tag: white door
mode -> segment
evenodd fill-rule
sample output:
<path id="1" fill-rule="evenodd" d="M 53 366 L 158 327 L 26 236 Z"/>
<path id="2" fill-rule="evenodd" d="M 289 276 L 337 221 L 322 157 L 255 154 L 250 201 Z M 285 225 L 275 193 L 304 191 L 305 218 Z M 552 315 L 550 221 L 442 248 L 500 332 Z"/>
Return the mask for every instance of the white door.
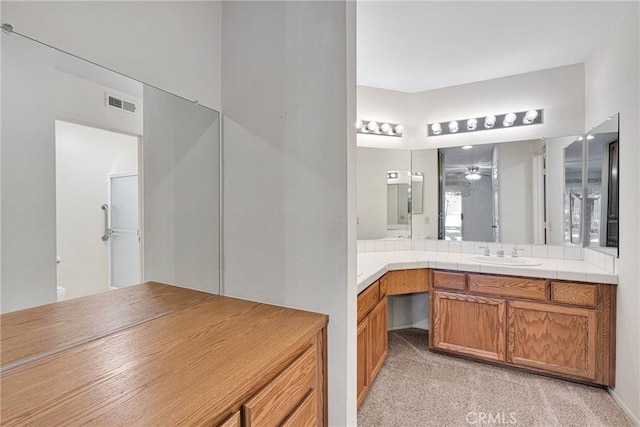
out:
<path id="1" fill-rule="evenodd" d="M 117 288 L 138 284 L 141 280 L 140 261 L 139 204 L 139 195 L 138 174 L 119 174 L 109 176 L 109 204 L 108 208 L 109 214 L 109 245 L 110 287 Z"/>

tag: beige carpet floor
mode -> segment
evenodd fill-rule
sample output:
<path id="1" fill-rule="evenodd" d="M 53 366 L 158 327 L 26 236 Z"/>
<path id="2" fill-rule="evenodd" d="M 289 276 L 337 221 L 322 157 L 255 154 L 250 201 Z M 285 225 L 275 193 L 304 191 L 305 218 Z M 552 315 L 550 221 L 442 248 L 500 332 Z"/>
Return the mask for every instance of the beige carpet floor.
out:
<path id="1" fill-rule="evenodd" d="M 493 366 L 428 352 L 426 331 L 414 329 L 389 332 L 389 350 L 388 357 L 358 412 L 358 425 L 362 427 L 371 426 L 395 427 L 404 426 L 481 426 L 486 425 L 547 426 L 633 426 L 631 421 L 605 390 L 510 369 Z"/>

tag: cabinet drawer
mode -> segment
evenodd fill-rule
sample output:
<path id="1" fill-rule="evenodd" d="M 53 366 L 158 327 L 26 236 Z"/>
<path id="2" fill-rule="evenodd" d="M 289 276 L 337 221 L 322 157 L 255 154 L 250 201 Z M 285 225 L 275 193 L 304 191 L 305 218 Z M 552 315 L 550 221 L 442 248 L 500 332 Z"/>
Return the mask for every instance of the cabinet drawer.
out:
<path id="1" fill-rule="evenodd" d="M 556 282 L 552 282 L 552 301 L 561 303 L 591 307 L 595 307 L 596 303 L 596 285 L 579 283 Z"/>
<path id="2" fill-rule="evenodd" d="M 221 424 L 220 423 L 219 427 L 241 427 L 240 414 L 240 412 L 238 411 Z"/>
<path id="3" fill-rule="evenodd" d="M 465 289 L 465 273 L 457 273 L 441 271 L 433 271 L 433 287 L 436 288 L 463 290 Z"/>
<path id="4" fill-rule="evenodd" d="M 386 274 L 387 280 L 387 291 L 388 295 L 395 295 L 408 294 L 428 291 L 428 269 L 409 269 L 407 270 L 399 270 L 391 271 Z"/>
<path id="5" fill-rule="evenodd" d="M 279 425 L 298 405 L 307 393 L 316 386 L 317 360 L 317 346 L 313 345 L 285 369 L 272 381 L 260 391 L 244 405 L 245 424 L 247 427 L 254 426 L 272 426 Z"/>
<path id="6" fill-rule="evenodd" d="M 479 275 L 469 274 L 469 292 L 501 296 L 545 301 L 547 298 L 546 292 L 547 284 L 546 280 L 505 276 Z"/>
<path id="7" fill-rule="evenodd" d="M 379 283 L 377 280 L 375 283 L 365 290 L 358 296 L 357 303 L 357 320 L 358 322 L 364 318 L 372 308 L 376 305 L 380 298 L 379 291 Z"/>
<path id="8" fill-rule="evenodd" d="M 316 391 L 312 390 L 302 402 L 285 421 L 282 425 L 282 427 L 311 427 L 317 425 L 318 406 L 317 405 L 318 400 Z"/>

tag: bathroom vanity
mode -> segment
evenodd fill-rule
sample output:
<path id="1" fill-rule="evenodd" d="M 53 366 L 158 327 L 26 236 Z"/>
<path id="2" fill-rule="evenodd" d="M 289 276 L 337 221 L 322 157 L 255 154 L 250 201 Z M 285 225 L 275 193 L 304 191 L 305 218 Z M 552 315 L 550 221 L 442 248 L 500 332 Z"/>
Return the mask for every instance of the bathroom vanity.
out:
<path id="1" fill-rule="evenodd" d="M 1 425 L 75 424 L 124 425 L 204 425 L 245 426 L 265 425 L 316 426 L 327 425 L 326 384 L 327 316 L 308 312 L 209 294 L 157 283 L 147 283 L 101 294 L 15 312 L 0 316 L 2 328 Z"/>
<path id="2" fill-rule="evenodd" d="M 434 351 L 589 384 L 614 387 L 615 383 L 615 335 L 616 276 L 580 260 L 540 259 L 537 266 L 529 268 L 496 266 L 473 262 L 474 254 L 407 250 L 359 253 L 358 305 L 358 403 L 362 401 L 380 368 L 381 360 L 375 344 L 384 342 L 384 353 L 386 357 L 386 329 L 376 325 L 375 319 L 388 316 L 373 311 L 374 305 L 383 303 L 386 309 L 388 296 L 429 292 L 429 304 L 423 308 L 429 315 L 429 348 Z"/>
<path id="3" fill-rule="evenodd" d="M 553 375 L 577 381 L 613 387 L 615 383 L 615 285 L 584 283 L 523 277 L 431 270 L 431 276 L 429 349 Z"/>

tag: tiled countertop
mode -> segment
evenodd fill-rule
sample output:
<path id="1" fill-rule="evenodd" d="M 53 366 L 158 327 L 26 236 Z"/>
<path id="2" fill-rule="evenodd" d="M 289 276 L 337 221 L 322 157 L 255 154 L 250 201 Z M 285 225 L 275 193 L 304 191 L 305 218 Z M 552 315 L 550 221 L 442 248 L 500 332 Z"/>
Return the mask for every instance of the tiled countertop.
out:
<path id="1" fill-rule="evenodd" d="M 365 289 L 388 271 L 417 268 L 426 268 L 452 270 L 531 277 L 611 284 L 617 284 L 618 276 L 584 261 L 576 260 L 545 258 L 535 258 L 543 264 L 535 266 L 524 267 L 492 265 L 476 262 L 468 259 L 473 254 L 449 252 L 437 252 L 413 250 L 405 251 L 363 252 L 357 254 L 358 276 L 357 275 L 358 293 Z"/>

